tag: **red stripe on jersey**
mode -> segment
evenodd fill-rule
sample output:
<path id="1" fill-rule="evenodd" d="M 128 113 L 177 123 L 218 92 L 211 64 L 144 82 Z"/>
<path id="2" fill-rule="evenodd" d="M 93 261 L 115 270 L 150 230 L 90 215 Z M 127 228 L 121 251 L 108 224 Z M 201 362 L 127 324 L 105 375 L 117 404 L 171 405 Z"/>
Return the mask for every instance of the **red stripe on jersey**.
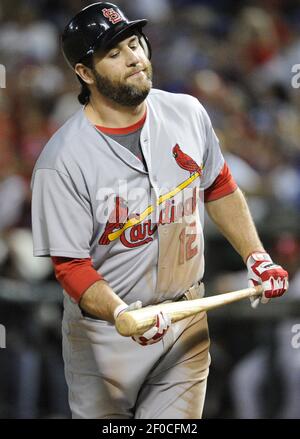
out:
<path id="1" fill-rule="evenodd" d="M 136 131 L 141 128 L 144 124 L 146 119 L 147 111 L 139 121 L 134 124 L 127 127 L 121 128 L 113 128 L 96 125 L 96 128 L 106 134 L 119 135 L 123 135 L 132 133 Z"/>
<path id="2" fill-rule="evenodd" d="M 238 187 L 232 175 L 226 162 L 225 162 L 223 167 L 220 173 L 211 186 L 204 191 L 204 201 L 207 202 L 216 200 L 230 194 L 235 191 Z"/>
<path id="3" fill-rule="evenodd" d="M 93 268 L 91 258 L 81 259 L 75 259 L 63 257 L 52 257 L 56 279 L 57 279 L 65 291 L 78 303 L 83 294 L 91 285 L 104 278 Z"/>

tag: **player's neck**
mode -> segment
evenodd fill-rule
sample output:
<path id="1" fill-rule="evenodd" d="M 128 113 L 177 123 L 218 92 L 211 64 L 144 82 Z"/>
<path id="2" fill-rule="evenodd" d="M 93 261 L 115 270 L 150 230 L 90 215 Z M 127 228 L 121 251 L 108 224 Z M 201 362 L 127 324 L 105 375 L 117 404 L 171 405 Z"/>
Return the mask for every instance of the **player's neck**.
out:
<path id="1" fill-rule="evenodd" d="M 136 123 L 142 118 L 145 113 L 146 109 L 146 105 L 145 101 L 141 104 L 135 107 L 124 107 L 106 99 L 103 99 L 106 101 L 98 100 L 96 101 L 91 98 L 89 103 L 86 105 L 85 110 L 86 117 L 95 125 L 99 125 L 104 127 L 113 128 L 119 128 L 126 127 L 132 125 Z"/>

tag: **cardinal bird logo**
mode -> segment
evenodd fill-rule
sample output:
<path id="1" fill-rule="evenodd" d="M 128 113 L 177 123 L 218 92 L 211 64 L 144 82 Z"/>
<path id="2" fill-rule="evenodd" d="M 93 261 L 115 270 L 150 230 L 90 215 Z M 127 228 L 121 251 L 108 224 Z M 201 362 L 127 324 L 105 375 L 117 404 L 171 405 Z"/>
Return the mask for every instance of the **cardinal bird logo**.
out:
<path id="1" fill-rule="evenodd" d="M 190 176 L 191 176 L 197 172 L 201 178 L 202 172 L 202 167 L 197 164 L 190 156 L 183 152 L 178 144 L 176 144 L 173 148 L 172 152 L 177 164 L 182 168 L 190 172 Z"/>
<path id="2" fill-rule="evenodd" d="M 109 245 L 110 241 L 107 236 L 114 231 L 122 228 L 128 219 L 128 207 L 125 200 L 122 197 L 116 196 L 115 203 L 115 208 L 110 214 L 103 233 L 99 240 L 99 244 L 104 245 Z"/>

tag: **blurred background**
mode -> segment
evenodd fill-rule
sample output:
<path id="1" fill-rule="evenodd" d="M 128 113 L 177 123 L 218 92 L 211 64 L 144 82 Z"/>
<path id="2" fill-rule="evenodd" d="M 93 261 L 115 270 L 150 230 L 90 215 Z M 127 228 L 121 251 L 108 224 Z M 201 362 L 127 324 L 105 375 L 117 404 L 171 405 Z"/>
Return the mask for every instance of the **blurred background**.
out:
<path id="1" fill-rule="evenodd" d="M 287 295 L 253 311 L 247 300 L 209 313 L 212 361 L 204 414 L 204 418 L 300 418 L 300 339 L 297 335 L 300 331 L 300 93 L 292 67 L 300 62 L 300 2 L 296 0 L 268 0 L 254 1 L 218 0 L 118 0 L 118 4 L 133 18 L 149 18 L 146 31 L 153 48 L 154 86 L 173 92 L 188 93 L 198 98 L 208 111 L 221 142 L 225 157 L 237 182 L 246 195 L 264 245 L 277 263 L 283 264 L 290 274 L 290 289 Z M 6 88 L 0 88 L 0 323 L 6 327 L 6 348 L 0 347 L 0 418 L 66 418 L 70 416 L 61 355 L 61 333 L 62 295 L 48 258 L 33 258 L 30 211 L 30 178 L 35 161 L 49 138 L 79 106 L 77 99 L 79 82 L 66 64 L 60 51 L 59 34 L 70 18 L 81 8 L 94 2 L 75 0 L 0 0 L 0 63 L 6 68 Z M 208 294 L 247 287 L 245 266 L 238 256 L 207 219 L 206 230 L 206 287 Z"/>

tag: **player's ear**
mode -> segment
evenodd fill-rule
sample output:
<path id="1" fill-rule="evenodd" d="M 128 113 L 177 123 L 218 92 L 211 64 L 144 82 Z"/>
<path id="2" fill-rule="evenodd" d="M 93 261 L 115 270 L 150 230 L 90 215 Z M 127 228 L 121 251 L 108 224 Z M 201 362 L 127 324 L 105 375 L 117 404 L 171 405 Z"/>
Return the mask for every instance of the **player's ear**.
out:
<path id="1" fill-rule="evenodd" d="M 81 63 L 77 63 L 74 68 L 75 71 L 77 75 L 81 78 L 83 82 L 89 85 L 95 84 L 94 83 L 94 76 L 91 68 Z"/>

